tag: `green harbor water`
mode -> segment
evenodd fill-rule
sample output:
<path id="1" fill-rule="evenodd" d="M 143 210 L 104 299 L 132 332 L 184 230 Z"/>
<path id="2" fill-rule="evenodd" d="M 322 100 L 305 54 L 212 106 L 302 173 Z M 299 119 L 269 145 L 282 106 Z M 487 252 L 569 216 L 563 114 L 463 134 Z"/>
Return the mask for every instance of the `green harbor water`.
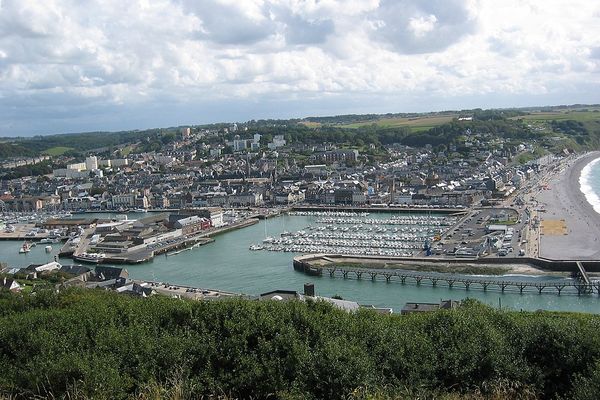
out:
<path id="1" fill-rule="evenodd" d="M 308 276 L 294 270 L 291 263 L 295 253 L 258 251 L 249 251 L 249 245 L 260 243 L 267 236 L 277 237 L 281 232 L 302 230 L 316 221 L 314 216 L 285 216 L 259 222 L 252 226 L 216 236 L 216 242 L 171 256 L 158 256 L 150 263 L 126 266 L 132 278 L 153 280 L 175 284 L 224 290 L 254 295 L 277 289 L 282 289 L 302 291 L 304 283 L 311 282 L 315 284 L 317 294 L 325 296 L 337 295 L 360 303 L 391 307 L 398 312 L 406 302 L 438 302 L 442 299 L 454 299 L 475 298 L 494 307 L 512 308 L 518 310 L 535 310 L 539 309 L 599 313 L 600 298 L 597 294 L 580 296 L 569 294 L 558 295 L 552 292 L 544 294 L 530 293 L 503 293 L 493 290 L 484 291 L 477 288 L 466 291 L 461 285 L 451 289 L 444 286 L 432 287 L 424 285 L 418 286 L 407 283 L 349 279 Z M 53 244 L 53 253 L 47 254 L 43 245 L 37 245 L 29 254 L 19 254 L 18 250 L 22 243 L 14 241 L 1 241 L 0 246 L 0 261 L 7 262 L 9 266 L 24 267 L 30 264 L 51 261 L 60 248 L 60 244 Z M 550 280 L 559 279 L 554 277 L 511 276 L 502 279 Z M 61 259 L 62 264 L 71 264 L 73 260 Z M 130 219 L 140 216 L 130 214 Z"/>

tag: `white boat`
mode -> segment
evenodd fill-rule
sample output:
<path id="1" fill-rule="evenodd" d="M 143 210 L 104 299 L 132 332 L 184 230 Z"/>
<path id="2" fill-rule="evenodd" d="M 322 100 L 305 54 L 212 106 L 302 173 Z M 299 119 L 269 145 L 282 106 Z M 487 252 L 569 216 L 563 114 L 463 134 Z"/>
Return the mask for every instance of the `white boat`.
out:
<path id="1" fill-rule="evenodd" d="M 46 246 L 45 247 L 45 252 L 47 253 L 51 253 L 52 251 L 52 246 L 48 245 Z"/>
<path id="2" fill-rule="evenodd" d="M 264 248 L 263 246 L 259 245 L 252 245 L 248 248 L 251 250 L 255 251 L 259 250 L 263 250 Z"/>
<path id="3" fill-rule="evenodd" d="M 22 254 L 30 252 L 30 246 L 28 242 L 24 242 L 22 246 L 19 250 L 19 253 Z"/>
<path id="4" fill-rule="evenodd" d="M 82 254 L 75 256 L 74 254 L 73 259 L 74 259 L 78 261 L 95 264 L 99 264 L 99 263 L 103 262 L 106 255 L 102 253 L 82 253 Z"/>
<path id="5" fill-rule="evenodd" d="M 38 242 L 41 244 L 55 243 L 59 243 L 60 241 L 60 239 L 58 238 L 52 238 L 49 237 L 42 239 Z"/>

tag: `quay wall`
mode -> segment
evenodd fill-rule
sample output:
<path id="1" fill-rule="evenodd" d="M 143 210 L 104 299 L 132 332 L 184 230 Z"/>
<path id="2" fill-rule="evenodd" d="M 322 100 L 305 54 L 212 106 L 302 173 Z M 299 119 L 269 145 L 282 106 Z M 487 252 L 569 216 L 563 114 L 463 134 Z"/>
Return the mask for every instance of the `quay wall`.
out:
<path id="1" fill-rule="evenodd" d="M 207 237 L 211 237 L 231 231 L 247 227 L 258 223 L 260 221 L 256 218 L 251 218 L 239 222 L 212 230 L 208 232 L 201 235 Z"/>
<path id="2" fill-rule="evenodd" d="M 293 205 L 291 208 L 292 211 L 338 211 L 361 212 L 395 213 L 401 212 L 443 214 L 462 214 L 468 211 L 467 209 L 443 208 L 426 208 L 404 207 L 376 207 L 366 206 L 362 207 L 338 205 L 327 206 L 305 205 Z"/>
<path id="3" fill-rule="evenodd" d="M 540 269 L 555 272 L 578 272 L 577 262 L 579 261 L 587 272 L 600 272 L 600 260 L 552 260 L 540 258 L 523 257 L 513 258 L 450 258 L 428 257 L 388 257 L 382 256 L 378 257 L 366 256 L 347 256 L 336 254 L 313 254 L 294 257 L 293 262 L 294 269 L 304 272 L 311 273 L 315 273 L 318 268 L 312 265 L 311 261 L 322 259 L 336 261 L 346 259 L 359 259 L 367 262 L 370 260 L 397 262 L 403 262 L 415 264 L 421 263 L 468 264 L 491 265 L 528 265 L 536 267 Z"/>

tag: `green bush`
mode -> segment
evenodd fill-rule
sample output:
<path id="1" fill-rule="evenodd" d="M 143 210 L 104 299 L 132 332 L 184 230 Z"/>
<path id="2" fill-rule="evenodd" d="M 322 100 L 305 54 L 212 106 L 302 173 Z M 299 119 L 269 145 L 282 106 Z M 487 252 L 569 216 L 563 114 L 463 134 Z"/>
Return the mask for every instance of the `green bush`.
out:
<path id="1" fill-rule="evenodd" d="M 457 310 L 405 316 L 383 316 L 367 310 L 351 314 L 335 309 L 323 302 L 264 302 L 237 300 L 196 302 L 158 297 L 139 299 L 109 292 L 72 289 L 61 293 L 39 291 L 34 295 L 0 294 L 0 392 L 15 398 L 52 397 L 119 399 L 130 398 L 196 398 L 210 395 L 231 398 L 341 399 L 354 398 L 571 398 L 591 399 L 600 389 L 600 318 L 596 315 L 497 311 L 470 300 Z"/>

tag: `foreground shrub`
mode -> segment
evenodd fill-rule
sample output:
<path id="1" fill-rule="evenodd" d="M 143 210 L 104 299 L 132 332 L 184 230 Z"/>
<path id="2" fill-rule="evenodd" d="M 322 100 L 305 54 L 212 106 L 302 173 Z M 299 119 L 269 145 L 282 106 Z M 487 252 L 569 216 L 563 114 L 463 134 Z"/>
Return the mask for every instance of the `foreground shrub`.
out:
<path id="1" fill-rule="evenodd" d="M 50 292 L 36 295 L 0 295 L 0 391 L 15 398 L 53 397 L 113 399 L 136 398 L 273 398 L 296 399 L 423 398 L 492 398 L 497 399 L 568 398 L 595 399 L 600 389 L 600 318 L 595 315 L 498 311 L 471 301 L 456 310 L 405 316 L 383 316 L 367 310 L 350 315 L 321 302 L 262 302 L 238 300 L 196 302 L 156 297 L 141 299 L 100 291 L 71 290 L 58 294 Z"/>

